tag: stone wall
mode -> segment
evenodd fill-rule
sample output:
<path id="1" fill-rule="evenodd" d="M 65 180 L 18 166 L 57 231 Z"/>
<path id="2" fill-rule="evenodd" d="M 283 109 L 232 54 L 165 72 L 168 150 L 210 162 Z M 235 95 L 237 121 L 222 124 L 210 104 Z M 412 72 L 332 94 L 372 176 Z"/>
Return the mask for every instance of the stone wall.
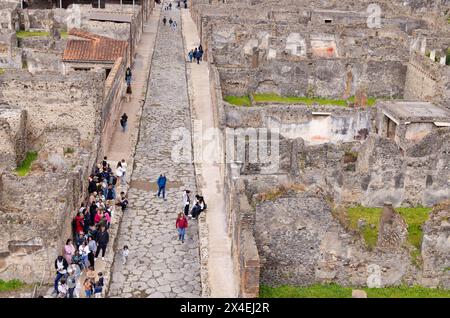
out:
<path id="1" fill-rule="evenodd" d="M 322 106 L 316 105 L 312 107 L 304 105 L 278 105 L 270 103 L 264 105 L 249 107 L 245 107 L 233 106 L 226 104 L 224 108 L 226 115 L 226 126 L 232 128 L 267 128 L 270 130 L 279 130 L 280 135 L 285 138 L 291 139 L 302 138 L 309 144 L 318 144 L 330 142 L 336 143 L 341 142 L 348 142 L 356 140 L 363 140 L 373 128 L 373 123 L 375 109 L 363 110 L 355 110 L 351 108 L 345 108 L 338 106 Z"/>
<path id="2" fill-rule="evenodd" d="M 123 99 L 126 93 L 126 89 L 125 74 L 127 66 L 127 59 L 126 58 L 119 58 L 114 65 L 109 74 L 105 84 L 104 105 L 103 110 L 102 108 L 101 122 L 104 123 L 102 130 L 103 141 L 99 150 L 99 154 L 101 155 L 108 151 L 113 133 L 117 128 L 120 115 L 119 113 L 121 109 Z"/>
<path id="3" fill-rule="evenodd" d="M 14 31 L 8 30 L 4 30 L 0 29 L 0 67 L 9 68 L 22 68 L 22 49 L 17 47 L 17 39 Z"/>
<path id="4" fill-rule="evenodd" d="M 41 158 L 41 160 L 48 160 L 43 170 L 39 165 L 34 165 L 33 171 L 25 177 L 19 177 L 10 173 L 2 173 L 0 181 L 0 200 L 1 204 L 0 221 L 2 225 L 2 232 L 0 236 L 0 279 L 8 280 L 18 278 L 28 283 L 39 282 L 42 278 L 44 282 L 52 281 L 54 274 L 54 259 L 61 254 L 66 239 L 71 237 L 71 225 L 72 213 L 79 205 L 86 189 L 85 180 L 95 159 L 93 155 L 78 152 L 80 165 L 71 171 L 56 166 L 51 163 L 54 158 Z M 59 161 L 64 161 L 64 156 L 59 154 Z M 40 157 L 45 157 L 45 153 L 41 153 Z M 44 172 L 45 167 L 50 169 Z"/>
<path id="5" fill-rule="evenodd" d="M 73 136 L 73 144 L 89 149 L 95 150 L 95 146 L 91 144 L 95 136 L 101 132 L 100 115 L 102 108 L 104 85 L 102 74 L 92 72 L 86 73 L 74 73 L 69 76 L 58 74 L 37 74 L 33 75 L 27 72 L 18 71 L 13 73 L 7 72 L 0 76 L 0 101 L 7 104 L 26 110 L 28 114 L 27 129 L 27 140 L 34 149 L 38 149 L 45 145 L 46 139 L 46 131 L 56 128 L 77 130 L 77 134 Z"/>
<path id="6" fill-rule="evenodd" d="M 62 57 L 67 40 L 66 39 L 56 40 L 52 39 L 49 37 L 32 37 L 32 38 L 21 39 L 21 46 L 23 50 L 24 63 L 27 67 L 28 71 L 32 73 L 45 72 L 59 73 L 63 74 L 64 69 L 62 61 Z"/>
<path id="7" fill-rule="evenodd" d="M 224 176 L 224 190 L 225 206 L 227 218 L 227 231 L 231 238 L 231 250 L 234 266 L 234 271 L 238 276 L 236 280 L 239 284 L 238 297 L 254 298 L 259 296 L 259 258 L 253 234 L 253 228 L 252 209 L 244 197 L 239 198 L 239 193 L 243 188 L 242 184 L 236 184 L 234 180 L 231 166 L 222 164 L 221 166 L 221 175 Z M 224 127 L 226 129 L 226 116 L 223 103 L 219 75 L 214 65 L 208 62 L 210 80 L 211 98 L 212 107 L 216 110 L 214 113 L 214 119 L 216 126 L 220 128 L 224 138 L 219 138 L 220 142 L 225 141 Z M 202 231 L 207 224 L 199 224 L 200 236 L 207 234 Z M 225 149 L 223 143 L 220 149 Z M 203 263 L 204 257 L 201 258 Z"/>
<path id="8" fill-rule="evenodd" d="M 2 29 L 17 30 L 19 25 L 18 10 L 17 11 L 18 3 L 10 2 L 0 2 L 0 29 Z"/>
<path id="9" fill-rule="evenodd" d="M 406 77 L 404 99 L 416 99 L 430 101 L 434 102 L 450 109 L 450 92 L 448 88 L 450 81 L 450 66 L 446 65 L 441 65 L 418 53 L 413 53 L 408 64 Z"/>
<path id="10" fill-rule="evenodd" d="M 11 170 L 15 168 L 20 161 L 24 159 L 26 148 L 26 111 L 5 106 L 0 105 L 0 171 Z"/>
<path id="11" fill-rule="evenodd" d="M 259 257 L 253 233 L 254 225 L 253 209 L 249 204 L 245 197 L 239 194 L 245 188 L 242 182 L 234 182 L 231 175 L 230 167 L 227 167 L 227 173 L 225 177 L 225 184 L 224 188 L 225 196 L 225 203 L 227 214 L 227 224 L 228 232 L 231 238 L 231 250 L 234 266 L 234 272 L 239 274 L 237 281 L 239 284 L 239 297 L 252 298 L 258 297 L 259 293 L 260 263 Z"/>
<path id="12" fill-rule="evenodd" d="M 284 284 L 300 286 L 305 286 L 318 283 L 328 283 L 333 282 L 348 286 L 363 286 L 376 287 L 397 286 L 403 284 L 425 284 L 431 287 L 441 287 L 448 288 L 449 277 L 444 268 L 448 267 L 448 246 L 442 243 L 448 236 L 448 227 L 444 220 L 448 212 L 433 212 L 424 229 L 424 242 L 422 246 L 422 254 L 424 258 L 424 268 L 413 266 L 407 246 L 398 241 L 399 236 L 405 238 L 405 221 L 394 211 L 394 218 L 399 218 L 397 224 L 404 224 L 398 228 L 394 226 L 384 230 L 382 239 L 373 250 L 367 249 L 359 236 L 352 232 L 348 232 L 333 216 L 331 208 L 321 195 L 310 192 L 294 192 L 286 193 L 276 198 L 262 201 L 253 195 L 256 206 L 255 236 L 261 260 L 261 284 L 276 286 Z"/>
<path id="13" fill-rule="evenodd" d="M 422 283 L 426 286 L 438 286 L 445 289 L 450 289 L 450 273 L 449 269 L 450 265 L 450 245 L 448 242 L 450 235 L 450 225 L 449 221 L 450 215 L 450 204 L 447 202 L 435 207 L 428 220 L 423 227 L 424 233 L 421 253 L 423 261 L 423 278 Z"/>

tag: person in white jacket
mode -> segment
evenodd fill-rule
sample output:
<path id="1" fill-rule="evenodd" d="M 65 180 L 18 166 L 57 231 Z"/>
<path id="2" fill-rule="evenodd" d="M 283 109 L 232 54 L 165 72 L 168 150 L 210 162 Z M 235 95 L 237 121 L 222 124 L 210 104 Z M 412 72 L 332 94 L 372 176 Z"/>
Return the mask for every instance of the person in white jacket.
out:
<path id="1" fill-rule="evenodd" d="M 183 195 L 183 199 L 184 213 L 187 217 L 189 213 L 190 201 L 190 191 L 188 190 L 184 190 Z"/>

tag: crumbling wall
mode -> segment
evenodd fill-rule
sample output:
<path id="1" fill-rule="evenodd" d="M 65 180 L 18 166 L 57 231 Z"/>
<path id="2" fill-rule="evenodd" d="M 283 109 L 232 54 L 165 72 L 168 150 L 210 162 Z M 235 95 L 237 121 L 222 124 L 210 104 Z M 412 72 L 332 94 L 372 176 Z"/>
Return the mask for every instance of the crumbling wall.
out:
<path id="1" fill-rule="evenodd" d="M 59 128 L 70 128 L 78 130 L 80 135 L 80 146 L 86 149 L 96 150 L 92 142 L 95 136 L 101 132 L 100 114 L 102 110 L 104 83 L 101 75 L 94 72 L 78 73 L 73 73 L 68 76 L 57 74 L 37 74 L 33 75 L 27 72 L 7 72 L 0 76 L 0 101 L 19 108 L 27 110 L 27 141 L 34 149 L 38 149 L 44 145 L 46 129 Z"/>
<path id="2" fill-rule="evenodd" d="M 423 263 L 423 278 L 422 283 L 426 286 L 438 286 L 445 289 L 450 289 L 450 245 L 449 241 L 450 237 L 450 225 L 449 221 L 450 217 L 450 206 L 448 202 L 435 207 L 426 223 L 424 224 L 423 229 L 424 234 L 421 248 Z"/>
<path id="3" fill-rule="evenodd" d="M 11 170 L 15 168 L 18 162 L 24 159 L 26 148 L 26 111 L 21 109 L 16 109 L 0 105 L 0 171 Z"/>
<path id="4" fill-rule="evenodd" d="M 271 103 L 267 103 L 264 105 L 249 107 L 242 107 L 227 105 L 224 106 L 226 117 L 226 126 L 233 128 L 261 128 L 265 127 L 270 130 L 278 130 L 281 136 L 290 139 L 302 138 L 309 144 L 320 144 L 330 142 L 334 143 L 343 142 L 348 142 L 356 140 L 363 140 L 372 130 L 372 123 L 374 116 L 374 109 L 364 110 L 355 110 L 351 108 L 345 108 L 338 106 L 322 106 L 316 105 L 312 107 L 304 105 L 278 105 Z"/>
<path id="5" fill-rule="evenodd" d="M 334 282 L 347 286 L 362 286 L 381 287 L 401 284 L 405 281 L 411 281 L 417 274 L 417 269 L 410 263 L 408 250 L 400 247 L 388 249 L 381 249 L 377 248 L 373 251 L 367 250 L 361 240 L 346 231 L 332 215 L 331 209 L 322 196 L 309 192 L 288 192 L 280 197 L 260 202 L 256 199 L 256 209 L 255 236 L 261 260 L 261 284 L 276 286 L 285 284 L 299 286 L 305 286 L 313 284 Z"/>
<path id="6" fill-rule="evenodd" d="M 42 72 L 46 72 L 63 73 L 64 69 L 62 61 L 62 57 L 67 40 L 65 39 L 56 40 L 49 37 L 38 37 L 34 38 L 22 39 L 21 46 L 23 49 L 23 54 L 25 63 L 29 72 L 33 73 Z"/>
<path id="7" fill-rule="evenodd" d="M 434 62 L 418 53 L 413 53 L 408 64 L 406 77 L 404 99 L 414 99 L 430 101 L 434 102 L 450 109 L 450 93 L 448 89 L 450 81 L 450 67 Z"/>
<path id="8" fill-rule="evenodd" d="M 95 160 L 95 155 L 85 153 L 80 155 L 79 166 L 70 172 L 65 168 L 58 167 L 52 163 L 56 159 L 49 157 L 40 159 L 48 161 L 43 165 L 34 165 L 33 171 L 25 177 L 21 177 L 8 173 L 2 173 L 0 180 L 0 200 L 1 204 L 0 221 L 2 231 L 0 235 L 0 279 L 6 280 L 19 278 L 28 283 L 38 282 L 42 279 L 46 282 L 51 282 L 54 276 L 54 259 L 63 252 L 63 247 L 67 238 L 71 237 L 71 225 L 72 213 L 80 204 L 86 189 L 86 178 Z M 63 155 L 59 155 L 59 161 L 64 161 Z M 40 153 L 40 157 L 46 156 Z M 57 154 L 50 154 L 54 157 Z"/>
<path id="9" fill-rule="evenodd" d="M 101 121 L 104 124 L 102 128 L 102 135 L 103 141 L 100 146 L 99 153 L 102 154 L 108 151 L 110 142 L 114 132 L 118 125 L 119 112 L 121 109 L 122 102 L 126 92 L 125 74 L 127 66 L 127 59 L 119 58 L 114 65 L 109 74 L 105 84 L 104 106 L 102 110 Z"/>

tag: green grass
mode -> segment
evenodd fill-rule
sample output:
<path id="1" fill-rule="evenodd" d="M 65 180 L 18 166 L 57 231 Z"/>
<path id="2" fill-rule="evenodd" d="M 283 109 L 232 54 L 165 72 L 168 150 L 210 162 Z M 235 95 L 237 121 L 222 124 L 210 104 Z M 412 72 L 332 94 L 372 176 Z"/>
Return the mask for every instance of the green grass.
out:
<path id="1" fill-rule="evenodd" d="M 71 154 L 75 152 L 75 149 L 70 147 L 65 148 L 63 150 L 64 154 Z"/>
<path id="2" fill-rule="evenodd" d="M 226 96 L 225 95 L 224 100 L 231 104 L 239 106 L 250 106 L 251 104 L 249 96 Z"/>
<path id="3" fill-rule="evenodd" d="M 408 240 L 410 244 L 420 250 L 423 235 L 422 230 L 422 226 L 428 218 L 429 214 L 432 209 L 425 207 L 417 207 L 413 208 L 397 208 L 395 209 L 405 220 L 408 225 Z"/>
<path id="4" fill-rule="evenodd" d="M 64 39 L 68 37 L 68 32 L 65 30 L 59 30 L 61 37 L 62 38 Z"/>
<path id="5" fill-rule="evenodd" d="M 276 287 L 260 286 L 260 297 L 265 298 L 351 298 L 352 289 L 361 289 L 367 292 L 368 298 L 450 298 L 450 290 L 436 289 L 428 288 L 417 286 L 409 287 L 405 286 L 381 288 L 357 288 L 345 287 L 335 284 L 317 284 L 312 286 L 304 287 L 284 286 Z"/>
<path id="6" fill-rule="evenodd" d="M 1 280 L 0 281 L 0 292 L 3 292 L 15 290 L 19 289 L 25 286 L 26 284 L 23 282 L 19 280 L 15 279 L 7 281 Z"/>
<path id="7" fill-rule="evenodd" d="M 16 171 L 19 176 L 25 176 L 30 170 L 32 162 L 37 159 L 38 155 L 37 152 L 27 152 L 26 157 L 16 169 Z"/>
<path id="8" fill-rule="evenodd" d="M 17 31 L 16 33 L 16 37 L 19 39 L 41 36 L 49 36 L 49 32 L 43 31 Z"/>
<path id="9" fill-rule="evenodd" d="M 254 97 L 255 102 L 268 102 L 287 103 L 292 104 L 296 103 L 300 103 L 310 105 L 315 104 L 326 105 L 330 105 L 347 106 L 346 100 L 331 99 L 316 97 L 311 98 L 307 97 L 285 96 L 280 96 L 276 94 L 256 94 L 252 97 Z"/>
<path id="10" fill-rule="evenodd" d="M 345 107 L 348 106 L 348 103 L 353 103 L 355 99 L 353 96 L 348 99 L 332 99 L 317 97 L 286 96 L 282 96 L 275 94 L 268 93 L 264 94 L 254 94 L 253 97 L 255 103 L 269 103 L 271 102 L 276 103 L 299 104 L 314 105 L 312 104 L 327 105 L 332 105 Z M 224 100 L 234 105 L 241 106 L 250 106 L 250 100 L 249 96 L 225 96 Z M 369 97 L 367 101 L 367 106 L 373 106 L 376 102 L 376 98 Z"/>
<path id="11" fill-rule="evenodd" d="M 359 231 L 363 236 L 366 243 L 369 248 L 373 248 L 377 243 L 378 229 L 379 221 L 382 208 L 370 208 L 359 206 L 356 207 L 351 207 L 347 209 L 347 214 L 350 228 Z M 358 228 L 358 220 L 363 218 L 366 222 L 366 226 L 362 230 Z"/>
<path id="12" fill-rule="evenodd" d="M 367 100 L 367 106 L 374 106 L 376 104 L 377 100 L 375 97 L 368 97 Z M 354 103 L 355 99 L 355 96 L 352 96 L 346 100 L 350 101 L 348 102 Z"/>
<path id="13" fill-rule="evenodd" d="M 350 227 L 362 233 L 365 241 L 369 248 L 375 247 L 378 236 L 378 227 L 382 208 L 371 208 L 358 206 L 346 209 Z M 405 220 L 408 226 L 408 241 L 416 250 L 412 252 L 413 259 L 417 258 L 420 254 L 420 249 L 423 235 L 422 226 L 428 218 L 431 208 L 423 207 L 415 207 L 413 208 L 397 208 L 395 209 Z M 359 219 L 365 219 L 367 224 L 363 230 L 359 229 L 357 225 Z"/>

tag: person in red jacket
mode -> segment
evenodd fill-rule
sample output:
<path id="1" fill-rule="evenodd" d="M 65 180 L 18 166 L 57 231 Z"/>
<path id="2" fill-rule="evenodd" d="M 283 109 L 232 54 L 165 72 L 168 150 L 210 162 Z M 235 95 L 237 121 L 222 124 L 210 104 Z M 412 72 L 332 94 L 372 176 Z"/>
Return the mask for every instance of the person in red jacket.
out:
<path id="1" fill-rule="evenodd" d="M 83 231 L 84 229 L 84 217 L 83 213 L 79 212 L 75 218 L 76 229 L 75 227 L 76 234 L 77 233 L 79 233 Z"/>
<path id="2" fill-rule="evenodd" d="M 184 213 L 179 213 L 176 222 L 176 227 L 178 231 L 179 236 L 179 240 L 181 240 L 183 244 L 184 242 L 184 238 L 186 229 L 188 226 L 188 222 L 186 216 L 185 217 Z"/>

